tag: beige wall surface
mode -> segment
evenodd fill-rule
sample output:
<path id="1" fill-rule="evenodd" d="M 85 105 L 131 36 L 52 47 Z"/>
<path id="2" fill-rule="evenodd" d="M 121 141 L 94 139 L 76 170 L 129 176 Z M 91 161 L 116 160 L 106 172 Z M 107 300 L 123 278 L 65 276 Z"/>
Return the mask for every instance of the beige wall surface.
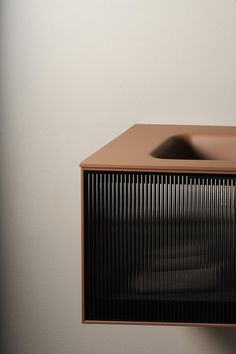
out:
<path id="1" fill-rule="evenodd" d="M 81 325 L 80 227 L 80 179 L 79 162 L 91 153 L 134 123 L 162 123 L 236 125 L 236 2 L 232 0 L 85 0 L 49 0 L 45 1 L 27 0 L 2 0 L 0 7 L 0 37 L 1 101 L 0 146 L 1 167 L 0 171 L 1 211 L 1 292 L 3 335 L 1 354 L 116 354 L 125 353 L 172 354 L 222 354 L 235 353 L 236 341 L 236 330 L 154 326 Z"/>

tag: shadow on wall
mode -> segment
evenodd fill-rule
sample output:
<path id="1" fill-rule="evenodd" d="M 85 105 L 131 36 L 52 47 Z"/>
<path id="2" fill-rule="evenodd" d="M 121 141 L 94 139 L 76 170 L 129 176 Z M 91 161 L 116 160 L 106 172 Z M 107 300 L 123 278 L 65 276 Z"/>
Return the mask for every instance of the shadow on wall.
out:
<path id="1" fill-rule="evenodd" d="M 222 350 L 222 353 L 227 354 L 235 354 L 236 352 L 236 328 L 211 328 L 207 329 L 204 329 L 204 334 L 218 345 L 220 350 Z"/>

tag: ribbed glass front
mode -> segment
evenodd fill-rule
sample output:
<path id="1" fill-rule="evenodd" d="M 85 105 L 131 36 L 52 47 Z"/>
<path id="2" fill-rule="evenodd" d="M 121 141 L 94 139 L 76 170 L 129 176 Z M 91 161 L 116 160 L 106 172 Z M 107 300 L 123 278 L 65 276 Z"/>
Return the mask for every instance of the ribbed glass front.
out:
<path id="1" fill-rule="evenodd" d="M 84 175 L 84 279 L 85 319 L 90 320 L 210 323 L 236 323 L 236 287 L 235 270 L 236 264 L 235 221 L 236 181 L 234 176 L 169 174 L 122 172 L 104 172 L 86 171 Z"/>

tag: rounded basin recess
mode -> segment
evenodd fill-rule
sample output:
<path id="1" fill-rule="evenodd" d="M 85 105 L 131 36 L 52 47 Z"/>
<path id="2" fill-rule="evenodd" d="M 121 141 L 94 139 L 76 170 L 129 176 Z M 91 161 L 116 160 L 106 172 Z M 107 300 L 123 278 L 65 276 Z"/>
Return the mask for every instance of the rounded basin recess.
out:
<path id="1" fill-rule="evenodd" d="M 218 135 L 188 134 L 184 135 L 177 135 L 170 137 L 167 139 L 153 150 L 150 155 L 154 157 L 154 158 L 165 159 L 192 160 L 227 160 L 236 161 L 236 135 Z"/>

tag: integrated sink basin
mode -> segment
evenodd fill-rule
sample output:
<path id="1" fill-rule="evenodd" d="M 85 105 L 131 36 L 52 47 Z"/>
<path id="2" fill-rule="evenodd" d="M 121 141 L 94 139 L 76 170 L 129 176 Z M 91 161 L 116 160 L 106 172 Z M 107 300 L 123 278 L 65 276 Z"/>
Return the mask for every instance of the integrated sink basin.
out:
<path id="1" fill-rule="evenodd" d="M 195 160 L 227 160 L 236 161 L 236 136 L 202 134 L 203 135 L 195 134 L 182 134 L 169 137 L 156 148 L 151 152 L 151 156 L 162 159 Z"/>

